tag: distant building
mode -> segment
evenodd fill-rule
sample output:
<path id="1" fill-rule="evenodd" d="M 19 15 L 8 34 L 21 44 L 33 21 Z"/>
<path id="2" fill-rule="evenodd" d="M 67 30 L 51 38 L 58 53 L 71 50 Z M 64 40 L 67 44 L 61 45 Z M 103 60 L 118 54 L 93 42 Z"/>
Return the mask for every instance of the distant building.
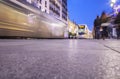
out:
<path id="1" fill-rule="evenodd" d="M 78 31 L 78 25 L 72 21 L 70 20 L 68 20 L 68 30 L 69 34 L 68 32 L 69 38 L 72 37 L 77 37 Z"/>

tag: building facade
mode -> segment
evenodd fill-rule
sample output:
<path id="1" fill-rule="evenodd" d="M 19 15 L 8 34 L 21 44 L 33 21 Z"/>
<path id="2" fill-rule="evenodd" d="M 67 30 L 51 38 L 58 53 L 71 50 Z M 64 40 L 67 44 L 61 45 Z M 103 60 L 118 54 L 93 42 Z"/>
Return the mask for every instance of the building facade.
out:
<path id="1" fill-rule="evenodd" d="M 2 38 L 7 37 L 24 38 L 28 37 L 32 38 L 64 38 L 65 35 L 67 31 L 67 20 L 66 20 L 61 16 L 65 13 L 62 13 L 62 3 L 63 5 L 67 3 L 65 3 L 61 0 L 0 0 L 0 21 L 1 19 L 0 26 L 0 37 Z"/>
<path id="2" fill-rule="evenodd" d="M 67 23 L 67 16 L 68 18 L 67 10 L 68 12 L 67 7 L 67 0 L 26 0 L 27 2 L 37 8 L 43 12 L 50 14 L 50 15 L 63 21 L 66 23 Z"/>
<path id="3" fill-rule="evenodd" d="M 68 22 L 68 37 L 71 38 L 76 38 L 78 33 L 78 25 L 69 19 Z"/>

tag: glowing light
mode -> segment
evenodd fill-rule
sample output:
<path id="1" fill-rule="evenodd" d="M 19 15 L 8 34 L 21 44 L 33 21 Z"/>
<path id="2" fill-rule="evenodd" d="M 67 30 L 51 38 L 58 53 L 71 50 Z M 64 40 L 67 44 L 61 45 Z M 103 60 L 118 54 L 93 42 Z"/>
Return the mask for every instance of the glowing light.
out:
<path id="1" fill-rule="evenodd" d="M 113 7 L 115 6 L 113 5 L 115 5 L 117 1 L 115 0 L 111 0 L 110 2 L 110 6 Z"/>
<path id="2" fill-rule="evenodd" d="M 116 2 L 116 0 L 111 0 L 111 3 L 115 4 Z"/>
<path id="3" fill-rule="evenodd" d="M 33 2 L 30 0 L 26 0 L 27 2 L 31 4 Z"/>
<path id="4" fill-rule="evenodd" d="M 112 3 L 109 5 L 112 7 L 115 5 Z"/>

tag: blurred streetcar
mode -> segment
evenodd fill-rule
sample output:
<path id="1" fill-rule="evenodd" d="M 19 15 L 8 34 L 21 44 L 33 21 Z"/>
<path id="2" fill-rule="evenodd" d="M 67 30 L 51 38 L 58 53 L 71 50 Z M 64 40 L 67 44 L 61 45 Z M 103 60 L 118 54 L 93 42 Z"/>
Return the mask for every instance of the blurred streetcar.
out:
<path id="1" fill-rule="evenodd" d="M 7 37 L 24 37 L 41 38 L 64 38 L 64 31 L 66 27 L 66 24 L 62 21 L 54 17 L 53 17 L 46 13 L 42 12 L 36 8 L 32 7 L 33 6 L 26 5 L 21 2 L 18 0 L 0 0 L 0 38 Z"/>
<path id="2" fill-rule="evenodd" d="M 90 38 L 90 30 L 89 30 L 87 25 L 85 24 L 81 24 L 80 26 L 79 24 L 78 31 L 78 38 Z"/>
<path id="3" fill-rule="evenodd" d="M 78 38 L 85 38 L 85 25 L 79 25 L 78 30 Z"/>

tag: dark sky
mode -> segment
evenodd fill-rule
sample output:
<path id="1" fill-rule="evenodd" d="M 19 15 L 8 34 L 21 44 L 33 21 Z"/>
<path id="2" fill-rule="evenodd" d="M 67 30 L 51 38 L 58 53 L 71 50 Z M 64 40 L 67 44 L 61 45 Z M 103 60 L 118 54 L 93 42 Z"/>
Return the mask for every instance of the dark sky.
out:
<path id="1" fill-rule="evenodd" d="M 93 22 L 97 15 L 101 15 L 102 11 L 109 12 L 110 12 L 111 8 L 110 7 L 109 1 L 111 0 L 68 0 L 68 12 L 70 20 L 74 21 L 78 24 L 87 24 L 90 30 L 92 30 L 93 26 Z"/>

